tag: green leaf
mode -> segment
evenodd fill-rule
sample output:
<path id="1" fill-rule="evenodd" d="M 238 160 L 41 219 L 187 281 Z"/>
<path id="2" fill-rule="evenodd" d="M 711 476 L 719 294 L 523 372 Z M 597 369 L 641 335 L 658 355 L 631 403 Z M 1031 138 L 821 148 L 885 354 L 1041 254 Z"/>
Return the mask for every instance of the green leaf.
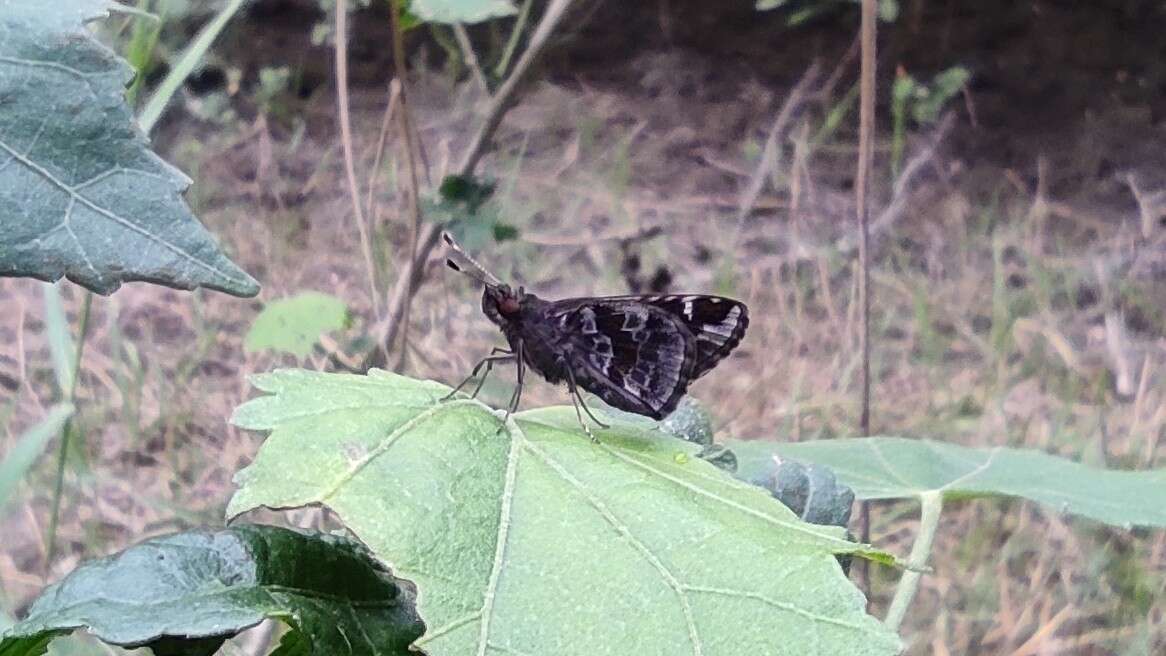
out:
<path id="1" fill-rule="evenodd" d="M 187 290 L 202 286 L 241 296 L 257 294 L 258 284 L 226 257 L 180 197 L 191 181 L 152 153 L 145 138 L 136 127 L 123 95 L 133 73 L 128 65 L 92 37 L 81 21 L 103 15 L 108 3 L 102 0 L 9 0 L 0 12 L 0 167 L 0 276 L 29 276 L 51 282 L 65 277 L 101 294 L 113 293 L 124 281 L 147 281 Z"/>
<path id="2" fill-rule="evenodd" d="M 470 24 L 515 14 L 517 10 L 509 0 L 410 0 L 409 11 L 422 21 L 444 23 L 465 23 Z"/>
<path id="3" fill-rule="evenodd" d="M 1075 514 L 1118 526 L 1166 526 L 1166 469 L 1136 472 L 1097 469 L 1037 451 L 1001 447 L 973 448 L 931 441 L 888 437 L 876 437 L 793 443 L 731 440 L 725 443 L 739 455 L 739 476 L 749 481 L 764 477 L 774 464 L 773 456 L 831 467 L 840 482 L 852 488 L 860 500 L 915 498 L 928 491 L 940 491 L 946 500 L 998 496 L 1014 496 L 1040 502 L 1057 512 Z"/>
<path id="4" fill-rule="evenodd" d="M 194 531 L 148 540 L 114 556 L 84 563 L 59 582 L 48 587 L 33 605 L 27 618 L 8 631 L 0 642 L 0 656 L 36 656 L 43 653 L 52 638 L 82 627 L 106 642 L 127 647 L 154 646 L 166 654 L 210 654 L 225 639 L 270 617 L 284 621 L 312 649 L 300 652 L 325 656 L 367 654 L 410 654 L 407 647 L 424 630 L 414 611 L 412 596 L 356 542 L 325 534 L 305 534 L 271 526 L 242 526 L 215 532 Z"/>
<path id="5" fill-rule="evenodd" d="M 917 97 L 912 109 L 913 118 L 918 122 L 924 124 L 934 123 L 938 118 L 943 107 L 954 97 L 959 94 L 970 78 L 970 72 L 965 67 L 955 66 L 943 71 L 934 78 L 931 85 L 925 88 L 920 87 L 917 92 Z"/>
<path id="6" fill-rule="evenodd" d="M 43 452 L 48 441 L 60 433 L 65 423 L 73 414 L 75 408 L 68 404 L 60 404 L 53 407 L 42 420 L 22 434 L 0 463 L 0 510 L 11 496 L 15 488 Z"/>
<path id="7" fill-rule="evenodd" d="M 269 349 L 290 353 L 301 359 L 307 356 L 322 334 L 347 327 L 350 323 L 350 315 L 343 301 L 333 296 L 321 292 L 307 291 L 295 296 L 270 302 L 256 318 L 245 338 L 244 347 L 247 352 Z"/>
<path id="8" fill-rule="evenodd" d="M 368 376 L 285 370 L 253 377 L 252 384 L 268 394 L 239 406 L 232 420 L 238 427 L 272 431 L 253 463 L 235 476 L 239 488 L 227 509 L 230 516 L 259 507 L 286 508 L 325 504 L 377 555 L 418 586 L 419 609 L 430 630 L 416 645 L 432 656 L 492 653 L 573 655 L 682 654 L 895 654 L 897 637 L 864 611 L 864 598 L 843 575 L 832 554 L 866 552 L 869 548 L 846 540 L 842 528 L 806 525 L 762 490 L 735 479 L 693 455 L 699 447 L 636 425 L 614 421 L 594 445 L 580 430 L 573 408 L 561 407 L 521 412 L 502 425 L 499 413 L 467 397 L 441 402 L 449 387 L 374 370 Z"/>
<path id="9" fill-rule="evenodd" d="M 422 198 L 421 203 L 424 219 L 442 224 L 457 240 L 463 247 L 472 251 L 481 249 L 492 241 L 499 242 L 516 239 L 520 233 L 516 227 L 502 221 L 497 205 L 490 202 L 497 184 L 492 180 L 472 176 L 448 175 L 442 181 L 434 198 Z"/>

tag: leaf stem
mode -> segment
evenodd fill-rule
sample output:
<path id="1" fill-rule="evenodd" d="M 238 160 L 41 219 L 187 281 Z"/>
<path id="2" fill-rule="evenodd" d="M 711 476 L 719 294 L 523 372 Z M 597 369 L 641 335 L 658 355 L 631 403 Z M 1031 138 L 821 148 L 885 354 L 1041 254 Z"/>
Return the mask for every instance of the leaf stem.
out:
<path id="1" fill-rule="evenodd" d="M 893 630 L 898 631 L 919 587 L 919 582 L 926 568 L 926 564 L 931 551 L 942 510 L 942 490 L 930 490 L 920 494 L 921 506 L 919 531 L 908 558 L 907 568 L 903 573 L 898 584 L 884 623 Z"/>

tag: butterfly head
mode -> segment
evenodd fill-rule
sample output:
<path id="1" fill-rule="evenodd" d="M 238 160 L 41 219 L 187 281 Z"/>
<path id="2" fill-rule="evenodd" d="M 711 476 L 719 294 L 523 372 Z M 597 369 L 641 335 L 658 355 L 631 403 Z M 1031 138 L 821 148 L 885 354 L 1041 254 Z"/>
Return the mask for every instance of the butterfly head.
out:
<path id="1" fill-rule="evenodd" d="M 483 311 L 491 321 L 500 326 L 504 326 L 518 318 L 521 310 L 522 300 L 526 293 L 521 287 L 515 292 L 510 286 L 505 284 L 494 285 L 486 284 L 482 299 L 482 307 Z"/>
<path id="2" fill-rule="evenodd" d="M 517 292 L 507 284 L 503 283 L 486 270 L 464 251 L 448 233 L 444 233 L 443 238 L 450 249 L 452 257 L 446 260 L 449 267 L 468 276 L 484 285 L 482 304 L 483 311 L 492 322 L 503 327 L 514 322 L 520 315 L 523 300 L 528 296 L 523 288 L 519 287 Z"/>

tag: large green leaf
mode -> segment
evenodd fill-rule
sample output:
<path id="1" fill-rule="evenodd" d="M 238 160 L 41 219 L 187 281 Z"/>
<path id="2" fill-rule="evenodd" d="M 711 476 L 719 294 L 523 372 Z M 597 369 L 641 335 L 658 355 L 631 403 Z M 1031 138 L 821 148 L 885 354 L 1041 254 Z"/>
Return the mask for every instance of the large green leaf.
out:
<path id="1" fill-rule="evenodd" d="M 244 347 L 248 352 L 269 349 L 290 353 L 301 359 L 307 356 L 323 334 L 346 327 L 350 320 L 347 308 L 342 300 L 331 295 L 313 291 L 306 291 L 289 298 L 279 299 L 267 304 L 255 320 L 245 338 Z"/>
<path id="2" fill-rule="evenodd" d="M 422 21 L 445 23 L 474 23 L 515 14 L 517 10 L 510 0 L 411 0 L 408 6 L 409 12 Z"/>
<path id="3" fill-rule="evenodd" d="M 253 384 L 269 394 L 239 406 L 232 421 L 243 428 L 272 431 L 253 463 L 235 477 L 240 487 L 227 509 L 230 516 L 261 506 L 285 508 L 324 503 L 399 575 L 418 584 L 419 609 L 430 630 L 418 645 L 431 655 L 504 654 L 577 655 L 677 654 L 730 655 L 894 654 L 899 646 L 896 636 L 864 612 L 864 598 L 843 575 L 833 554 L 862 552 L 864 547 L 845 540 L 843 528 L 807 525 L 757 487 L 741 482 L 692 455 L 699 447 L 628 423 L 597 432 L 601 445 L 588 441 L 569 407 L 522 412 L 503 426 L 498 412 L 465 397 L 441 402 L 449 387 L 374 370 L 367 376 L 287 370 L 255 377 Z"/>
<path id="4" fill-rule="evenodd" d="M 747 480 L 759 480 L 773 467 L 773 456 L 832 467 L 840 482 L 852 488 L 860 499 L 916 498 L 925 492 L 940 491 L 946 500 L 992 496 L 1018 496 L 1045 504 L 1058 512 L 1069 513 L 1120 526 L 1166 526 L 1166 469 L 1138 472 L 1097 469 L 1038 451 L 1000 447 L 972 448 L 932 441 L 885 437 L 791 443 L 734 440 L 726 443 L 738 456 L 739 476 Z"/>
<path id="5" fill-rule="evenodd" d="M 212 654 L 226 638 L 271 617 L 285 621 L 307 654 L 323 656 L 409 654 L 408 646 L 424 629 L 416 616 L 412 595 L 372 559 L 364 548 L 349 540 L 322 534 L 308 535 L 276 527 L 242 526 L 215 532 L 189 532 L 148 540 L 119 554 L 83 564 L 58 583 L 48 587 L 34 603 L 26 619 L 10 629 L 0 641 L 0 656 L 36 656 L 45 652 L 49 640 L 82 626 L 104 641 L 123 646 L 152 646 L 157 654 Z"/>
<path id="6" fill-rule="evenodd" d="M 92 38 L 83 24 L 84 19 L 103 15 L 109 3 L 102 0 L 7 0 L 0 11 L 0 226 L 0 276 L 29 276 L 52 282 L 63 276 L 102 294 L 112 293 L 124 281 L 141 280 L 187 289 L 203 286 L 242 296 L 257 294 L 258 284 L 226 257 L 180 197 L 191 181 L 155 155 L 135 124 L 122 95 L 133 72 L 125 62 Z"/>

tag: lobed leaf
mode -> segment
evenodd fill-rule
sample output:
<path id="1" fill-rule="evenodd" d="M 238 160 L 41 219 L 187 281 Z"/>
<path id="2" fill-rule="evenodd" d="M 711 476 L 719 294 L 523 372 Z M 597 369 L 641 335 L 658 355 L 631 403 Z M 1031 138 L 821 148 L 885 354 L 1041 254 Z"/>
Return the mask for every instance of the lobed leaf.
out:
<path id="1" fill-rule="evenodd" d="M 376 370 L 365 376 L 286 370 L 254 377 L 253 384 L 267 394 L 238 407 L 232 421 L 243 428 L 272 431 L 253 463 L 235 476 L 239 488 L 227 509 L 230 516 L 260 507 L 286 508 L 325 504 L 382 559 L 418 585 L 418 609 L 430 629 L 416 645 L 432 655 L 500 654 L 621 655 L 641 653 L 723 655 L 897 654 L 898 638 L 864 611 L 865 598 L 842 574 L 834 553 L 868 553 L 868 547 L 845 540 L 843 528 L 808 525 L 759 488 L 737 480 L 695 456 L 697 446 L 627 422 L 597 432 L 602 444 L 591 443 L 579 428 L 573 409 L 562 407 L 522 412 L 503 424 L 499 413 L 467 397 L 441 402 L 449 387 Z"/>
<path id="2" fill-rule="evenodd" d="M 182 289 L 206 287 L 245 297 L 257 294 L 259 285 L 221 252 L 212 237 L 192 214 L 180 195 L 191 181 L 154 154 L 135 123 L 123 95 L 133 72 L 127 64 L 91 36 L 82 21 L 104 15 L 110 4 L 104 0 L 7 0 L 0 11 L 0 97 L 5 111 L 0 112 L 0 276 L 28 276 L 51 282 L 65 277 L 96 292 L 109 295 L 125 281 L 147 281 Z"/>
<path id="3" fill-rule="evenodd" d="M 148 540 L 113 556 L 85 563 L 41 594 L 25 619 L 0 637 L 0 656 L 37 656 L 45 653 L 51 639 L 83 627 L 107 643 L 128 647 L 149 646 L 158 654 L 213 654 L 228 637 L 271 617 L 288 623 L 301 654 L 350 655 L 412 654 L 407 648 L 424 630 L 415 613 L 412 596 L 355 542 L 325 534 L 305 534 L 270 526 L 241 526 L 214 532 L 194 531 Z"/>

